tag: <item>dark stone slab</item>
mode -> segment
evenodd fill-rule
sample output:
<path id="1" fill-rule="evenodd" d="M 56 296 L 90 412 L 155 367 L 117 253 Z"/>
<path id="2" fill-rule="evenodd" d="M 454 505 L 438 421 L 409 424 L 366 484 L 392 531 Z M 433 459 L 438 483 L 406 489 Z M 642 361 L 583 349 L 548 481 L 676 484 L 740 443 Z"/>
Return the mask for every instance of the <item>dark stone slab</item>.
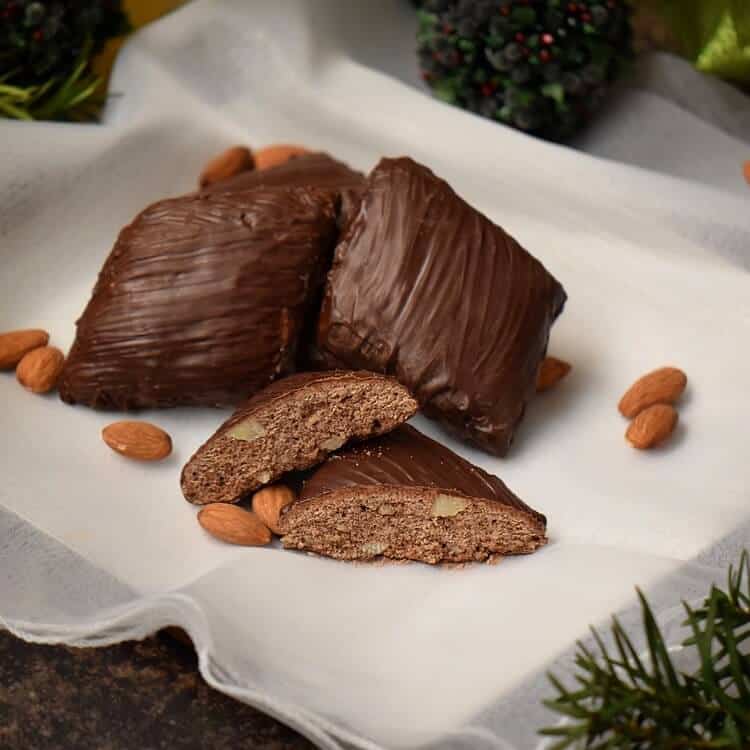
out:
<path id="1" fill-rule="evenodd" d="M 28 644 L 5 632 L 0 632 L 0 747 L 4 750 L 121 750 L 160 750 L 261 748 L 265 750 L 308 750 L 314 747 L 309 741 L 275 720 L 210 688 L 200 677 L 194 650 L 163 633 L 141 642 L 129 642 L 106 648 L 86 649 Z"/>

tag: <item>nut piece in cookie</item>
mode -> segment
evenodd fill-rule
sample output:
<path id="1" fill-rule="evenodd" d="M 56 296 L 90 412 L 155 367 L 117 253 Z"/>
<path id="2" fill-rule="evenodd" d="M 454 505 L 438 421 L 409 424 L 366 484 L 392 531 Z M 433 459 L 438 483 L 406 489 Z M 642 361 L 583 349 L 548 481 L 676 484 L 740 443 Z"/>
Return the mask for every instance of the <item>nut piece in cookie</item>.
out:
<path id="1" fill-rule="evenodd" d="M 499 480 L 406 424 L 384 436 L 351 448 L 329 460 L 312 472 L 297 501 L 286 508 L 280 520 L 283 546 L 292 549 L 305 550 L 343 560 L 366 560 L 377 556 L 430 563 L 484 561 L 499 555 L 529 554 L 546 543 L 546 518 L 526 505 Z"/>
<path id="2" fill-rule="evenodd" d="M 382 434 L 397 427 L 416 412 L 417 404 L 406 388 L 393 378 L 369 372 L 332 371 L 321 373 L 301 373 L 275 382 L 242 405 L 193 456 L 183 468 L 181 483 L 184 496 L 192 503 L 236 502 L 248 493 L 288 472 L 311 467 L 351 440 L 361 440 Z"/>

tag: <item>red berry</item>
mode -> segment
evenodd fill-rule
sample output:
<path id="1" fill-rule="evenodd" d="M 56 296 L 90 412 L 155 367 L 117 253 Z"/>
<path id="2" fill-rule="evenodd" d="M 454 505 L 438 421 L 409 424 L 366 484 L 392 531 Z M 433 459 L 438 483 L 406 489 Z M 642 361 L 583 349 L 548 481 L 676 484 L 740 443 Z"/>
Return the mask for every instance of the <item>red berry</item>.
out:
<path id="1" fill-rule="evenodd" d="M 501 7 L 500 12 L 502 15 L 506 16 L 510 15 L 511 10 L 509 6 L 505 6 Z"/>
<path id="2" fill-rule="evenodd" d="M 487 97 L 491 96 L 494 92 L 495 88 L 491 83 L 484 83 L 481 87 L 481 92 L 483 96 Z"/>
<path id="3" fill-rule="evenodd" d="M 553 35 L 549 33 L 543 33 L 541 37 L 541 40 L 543 44 L 547 45 L 551 45 L 553 44 L 555 40 Z"/>
<path id="4" fill-rule="evenodd" d="M 539 53 L 539 57 L 542 62 L 547 62 L 551 59 L 551 55 L 550 51 L 546 49 L 542 49 Z"/>
<path id="5" fill-rule="evenodd" d="M 443 27 L 443 32 L 447 34 L 448 34 L 452 33 L 453 29 L 453 27 L 449 24 L 444 24 Z"/>
<path id="6" fill-rule="evenodd" d="M 522 43 L 526 40 L 525 34 L 519 31 L 515 35 L 515 40 L 520 43 Z"/>
<path id="7" fill-rule="evenodd" d="M 44 40 L 44 34 L 42 30 L 38 29 L 34 31 L 32 36 L 35 41 L 40 42 Z"/>
<path id="8" fill-rule="evenodd" d="M 590 23 L 592 19 L 591 13 L 585 12 L 581 14 L 581 20 L 585 23 Z"/>

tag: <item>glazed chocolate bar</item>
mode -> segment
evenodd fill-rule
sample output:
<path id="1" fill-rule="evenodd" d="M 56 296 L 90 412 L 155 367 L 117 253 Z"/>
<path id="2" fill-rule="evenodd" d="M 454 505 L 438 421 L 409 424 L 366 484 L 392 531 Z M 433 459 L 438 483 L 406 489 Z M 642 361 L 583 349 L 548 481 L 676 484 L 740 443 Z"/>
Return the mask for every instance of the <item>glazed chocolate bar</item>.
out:
<path id="1" fill-rule="evenodd" d="M 309 153 L 293 157 L 285 163 L 267 169 L 246 171 L 202 188 L 202 193 L 232 192 L 261 187 L 267 188 L 280 187 L 314 187 L 338 192 L 351 189 L 361 189 L 364 183 L 364 175 L 350 168 L 345 164 L 324 153 Z"/>
<path id="2" fill-rule="evenodd" d="M 466 203 L 443 180 L 409 158 L 383 159 L 369 176 L 358 209 L 339 242 L 325 291 L 313 359 L 318 366 L 362 368 L 394 375 L 412 391 L 426 414 L 439 420 L 453 432 L 495 455 L 505 455 L 535 387 L 536 373 L 546 350 L 550 328 L 565 303 L 565 291 L 544 267 L 503 230 Z"/>
<path id="3" fill-rule="evenodd" d="M 411 427 L 404 425 L 386 435 L 333 456 L 313 471 L 297 501 L 289 507 L 280 522 L 283 546 L 347 560 L 363 560 L 381 556 L 394 559 L 418 560 L 428 563 L 482 561 L 497 555 L 531 553 L 546 543 L 546 518 L 528 507 L 499 480 Z"/>
<path id="4" fill-rule="evenodd" d="M 287 472 L 305 469 L 323 460 L 332 452 L 349 442 L 383 434 L 399 425 L 415 413 L 418 404 L 396 379 L 374 373 L 334 371 L 323 373 L 302 373 L 277 381 L 253 397 L 238 409 L 194 455 L 183 469 L 181 481 L 183 493 L 190 502 L 201 504 L 215 502 L 236 502 L 249 492 L 280 477 Z"/>
<path id="5" fill-rule="evenodd" d="M 316 299 L 336 240 L 336 195 L 305 189 L 257 189 L 243 192 L 194 194 L 155 203 L 138 215 L 121 233 L 100 273 L 91 299 L 77 324 L 77 334 L 58 386 L 63 401 L 96 407 L 121 409 L 197 405 L 234 405 L 294 368 L 298 337 Z"/>

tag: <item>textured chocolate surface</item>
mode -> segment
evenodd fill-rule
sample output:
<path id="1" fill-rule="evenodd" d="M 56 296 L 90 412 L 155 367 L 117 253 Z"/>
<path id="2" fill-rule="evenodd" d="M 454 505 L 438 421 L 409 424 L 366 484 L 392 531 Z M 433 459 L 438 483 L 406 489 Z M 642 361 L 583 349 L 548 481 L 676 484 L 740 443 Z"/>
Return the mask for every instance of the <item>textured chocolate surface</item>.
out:
<path id="1" fill-rule="evenodd" d="M 394 378 L 370 372 L 331 371 L 296 374 L 276 381 L 248 400 L 199 448 L 184 467 L 181 478 L 182 493 L 191 502 L 201 504 L 211 502 L 236 502 L 249 492 L 290 472 L 306 469 L 318 463 L 349 440 L 359 440 L 382 434 L 407 420 L 417 411 L 417 404 L 406 388 Z"/>
<path id="2" fill-rule="evenodd" d="M 357 213 L 350 222 L 337 247 L 320 316 L 314 361 L 320 366 L 363 368 L 393 374 L 415 394 L 426 414 L 442 421 L 449 429 L 493 454 L 502 455 L 508 450 L 515 429 L 534 390 L 537 368 L 546 351 L 550 327 L 567 299 L 561 285 L 509 235 L 463 201 L 443 180 L 409 158 L 383 159 L 371 173 Z"/>
<path id="3" fill-rule="evenodd" d="M 324 153 L 311 153 L 292 158 L 283 164 L 263 170 L 255 170 L 244 172 L 227 179 L 215 183 L 202 189 L 203 193 L 222 193 L 261 187 L 313 187 L 338 191 L 361 188 L 364 183 L 364 175 L 350 168 L 345 164 Z"/>
<path id="4" fill-rule="evenodd" d="M 433 488 L 467 497 L 497 502 L 523 512 L 545 525 L 545 517 L 525 504 L 499 479 L 467 461 L 443 445 L 431 439 L 408 425 L 403 425 L 388 434 L 335 455 L 315 470 L 305 482 L 298 503 L 306 502 L 343 488 L 379 485 L 420 488 Z"/>
<path id="5" fill-rule="evenodd" d="M 317 295 L 336 235 L 336 198 L 330 194 L 301 189 L 258 190 L 211 194 L 194 194 L 156 203 L 144 210 L 122 232 L 101 271 L 91 299 L 77 325 L 77 335 L 59 384 L 61 398 L 67 402 L 105 408 L 127 408 L 235 404 L 293 368 L 298 337 Z"/>

